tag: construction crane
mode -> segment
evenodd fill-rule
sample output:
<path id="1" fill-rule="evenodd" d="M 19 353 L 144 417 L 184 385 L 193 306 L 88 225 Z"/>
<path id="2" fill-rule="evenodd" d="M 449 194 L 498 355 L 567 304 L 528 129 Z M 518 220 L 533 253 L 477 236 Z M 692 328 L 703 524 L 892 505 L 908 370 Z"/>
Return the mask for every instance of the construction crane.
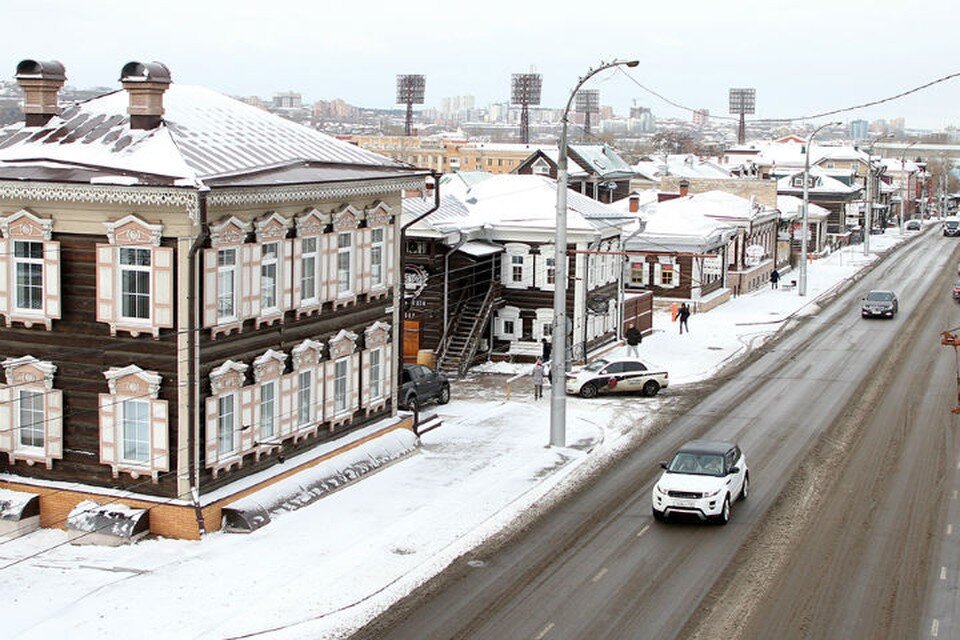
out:
<path id="1" fill-rule="evenodd" d="M 960 414 L 960 337 L 957 332 L 960 331 L 960 327 L 941 332 L 941 344 L 945 346 L 951 346 L 954 348 L 957 361 L 957 377 L 958 399 L 958 404 L 952 409 L 952 413 L 956 414 Z"/>

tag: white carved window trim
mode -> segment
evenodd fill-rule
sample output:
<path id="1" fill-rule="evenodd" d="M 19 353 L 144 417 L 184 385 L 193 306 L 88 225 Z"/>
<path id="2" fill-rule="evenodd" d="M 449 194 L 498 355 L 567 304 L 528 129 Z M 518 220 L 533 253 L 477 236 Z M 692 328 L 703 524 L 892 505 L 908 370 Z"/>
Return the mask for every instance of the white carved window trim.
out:
<path id="1" fill-rule="evenodd" d="M 7 453 L 11 465 L 18 461 L 25 461 L 29 467 L 40 462 L 50 470 L 55 460 L 62 459 L 62 416 L 63 410 L 62 391 L 53 387 L 53 380 L 57 367 L 50 362 L 38 360 L 30 355 L 16 358 L 9 358 L 0 363 L 4 370 L 6 383 L 0 386 L 0 452 Z M 39 394 L 43 408 L 43 419 L 41 423 L 43 432 L 43 446 L 24 446 L 20 444 L 21 438 L 20 393 L 24 391 Z"/>
<path id="2" fill-rule="evenodd" d="M 170 470 L 170 456 L 167 401 L 158 398 L 162 377 L 155 372 L 144 370 L 135 364 L 120 368 L 115 366 L 104 373 L 108 386 L 108 393 L 99 394 L 100 462 L 111 467 L 114 479 L 121 473 L 129 473 L 134 480 L 144 475 L 150 475 L 154 483 L 158 482 L 159 474 Z M 148 458 L 144 461 L 126 459 L 125 454 L 124 418 L 125 402 L 130 400 L 144 401 L 147 405 L 149 443 Z"/>
<path id="3" fill-rule="evenodd" d="M 279 241 L 261 243 L 259 247 L 261 256 L 260 265 L 260 279 L 261 315 L 272 315 L 280 312 L 282 294 L 281 291 L 280 256 Z M 273 281 L 272 287 L 268 287 L 266 283 L 266 276 L 271 268 Z"/>
<path id="4" fill-rule="evenodd" d="M 382 227 L 377 227 L 370 230 L 370 252 L 371 250 L 370 263 L 371 266 L 370 275 L 371 288 L 386 288 L 386 228 Z"/>
<path id="5" fill-rule="evenodd" d="M 255 385 L 246 385 L 246 372 L 249 365 L 228 359 L 209 373 L 211 393 L 206 400 L 205 425 L 205 466 L 211 469 L 214 479 L 223 471 L 229 471 L 233 466 L 242 467 L 244 456 L 254 450 L 254 434 L 256 430 L 254 422 L 254 399 Z M 220 398 L 233 394 L 234 411 L 233 426 L 234 446 L 231 451 L 220 452 Z"/>
<path id="6" fill-rule="evenodd" d="M 330 235 L 329 258 L 329 297 L 333 299 L 334 308 L 356 302 L 357 295 L 363 288 L 361 265 L 358 255 L 363 233 L 359 226 L 364 213 L 350 205 L 344 205 L 332 214 L 333 231 Z M 341 279 L 341 255 L 348 255 L 346 265 L 349 271 Z M 349 234 L 349 247 L 341 247 L 341 234 Z"/>
<path id="7" fill-rule="evenodd" d="M 291 413 L 290 420 L 295 442 L 310 435 L 315 435 L 324 418 L 324 404 L 323 400 L 324 386 L 323 366 L 321 362 L 323 343 L 307 339 L 292 349 L 293 370 L 290 375 L 291 383 Z M 307 421 L 301 420 L 303 391 L 302 374 L 310 374 L 308 391 Z"/>
<path id="8" fill-rule="evenodd" d="M 141 325 L 146 328 L 152 324 L 152 302 L 154 293 L 152 289 L 153 259 L 151 248 L 146 246 L 124 246 L 117 249 L 118 260 L 117 265 L 117 275 L 116 290 L 118 294 L 119 311 L 116 313 L 120 321 L 129 325 Z M 125 314 L 127 292 L 125 288 L 124 277 L 126 272 L 137 274 L 146 274 L 146 318 L 137 315 L 129 316 Z M 127 255 L 147 255 L 147 264 L 138 264 L 136 260 L 132 263 L 124 261 Z M 136 298 L 145 297 L 142 292 L 137 291 L 130 294 Z"/>
<path id="9" fill-rule="evenodd" d="M 252 306 L 250 315 L 256 319 L 256 327 L 277 322 L 283 322 L 285 312 L 293 308 L 292 275 L 291 263 L 293 258 L 293 240 L 286 238 L 288 230 L 293 224 L 292 220 L 272 212 L 255 221 L 256 238 L 258 246 L 252 250 L 256 255 L 255 262 L 250 268 L 256 272 L 252 274 L 252 296 L 256 301 Z M 274 275 L 273 294 L 273 304 L 267 305 L 267 300 L 263 295 L 267 290 L 264 284 L 265 269 L 272 267 Z M 272 246 L 272 252 L 267 252 Z"/>
<path id="10" fill-rule="evenodd" d="M 254 277 L 253 270 L 257 269 L 257 281 L 259 277 L 259 254 L 254 252 L 256 245 L 244 242 L 251 229 L 251 224 L 230 216 L 210 225 L 211 247 L 203 250 L 203 326 L 210 329 L 212 338 L 235 331 L 242 331 L 243 321 L 259 314 L 259 306 L 255 304 L 259 299 L 259 291 L 254 295 L 252 289 Z M 220 317 L 220 274 L 227 271 L 233 272 L 233 298 L 234 315 Z M 220 265 L 220 250 L 232 250 L 235 264 L 229 267 Z"/>
<path id="11" fill-rule="evenodd" d="M 239 249 L 235 247 L 224 247 L 216 249 L 217 263 L 216 289 L 217 296 L 216 309 L 218 323 L 231 323 L 236 322 L 240 319 L 239 309 L 240 305 L 239 286 L 240 281 L 239 274 Z M 224 286 L 227 276 L 229 276 L 230 291 L 229 300 L 232 313 L 223 315 L 221 302 L 224 298 Z M 227 258 L 231 259 L 227 263 Z"/>
<path id="12" fill-rule="evenodd" d="M 52 220 L 41 219 L 25 208 L 0 220 L 0 288 L 0 314 L 5 317 L 6 326 L 11 326 L 13 322 L 19 322 L 29 328 L 38 323 L 50 331 L 53 320 L 61 318 L 60 267 L 60 243 L 52 240 Z M 21 264 L 40 264 L 41 294 L 39 309 L 18 306 L 17 266 Z M 41 243 L 41 258 L 26 258 L 16 256 L 18 243 Z"/>
<path id="13" fill-rule="evenodd" d="M 520 243 L 509 243 L 504 246 L 505 251 L 502 256 L 501 281 L 504 286 L 513 289 L 526 289 L 533 286 L 533 258 L 528 245 Z M 519 273 L 520 279 L 515 279 Z"/>
<path id="14" fill-rule="evenodd" d="M 319 313 L 323 302 L 329 299 L 328 274 L 329 269 L 328 258 L 328 234 L 323 233 L 331 221 L 331 216 L 311 207 L 295 218 L 296 236 L 293 240 L 292 268 L 293 272 L 293 287 L 291 305 L 298 317 Z M 304 262 L 307 257 L 313 258 L 314 272 L 314 291 L 312 296 L 308 297 L 303 296 Z M 303 244 L 309 240 L 314 246 L 313 251 L 306 251 Z"/>
<path id="15" fill-rule="evenodd" d="M 336 270 L 337 293 L 338 298 L 354 296 L 356 274 L 354 262 L 354 232 L 337 232 L 336 256 L 337 272 Z"/>
<path id="16" fill-rule="evenodd" d="M 361 405 L 368 415 L 383 408 L 392 396 L 393 348 L 390 338 L 390 325 L 379 321 L 365 329 L 365 349 L 362 354 L 361 365 Z M 373 363 L 375 357 L 378 362 L 377 371 L 374 371 Z"/>
<path id="17" fill-rule="evenodd" d="M 514 341 L 522 338 L 522 321 L 520 317 L 520 308 L 512 306 L 505 306 L 497 311 L 496 322 L 496 335 L 498 339 Z M 508 333 L 506 325 L 507 321 L 513 323 L 513 330 Z"/>
<path id="18" fill-rule="evenodd" d="M 253 361 L 254 389 L 252 424 L 254 452 L 257 460 L 265 453 L 277 451 L 283 440 L 291 435 L 294 417 L 292 412 L 293 394 L 293 376 L 284 375 L 287 354 L 269 349 Z M 262 414 L 264 388 L 272 388 L 273 392 L 273 433 L 268 437 L 261 431 L 265 420 Z"/>
<path id="19" fill-rule="evenodd" d="M 536 316 L 533 329 L 533 338 L 538 341 L 545 337 L 550 339 L 552 334 L 552 327 L 554 316 L 554 312 L 552 308 L 538 308 L 536 311 Z"/>
<path id="20" fill-rule="evenodd" d="M 320 256 L 319 245 L 319 239 L 315 236 L 300 239 L 302 250 L 300 261 L 301 269 L 300 283 L 302 296 L 301 301 L 304 305 L 314 305 L 318 303 L 319 299 L 319 286 L 320 282 L 319 273 Z M 309 280 L 312 287 L 312 293 L 309 295 L 305 295 L 306 285 Z M 313 266 L 308 270 L 306 267 L 309 262 Z M 308 242 L 313 247 L 308 247 Z"/>
<path id="21" fill-rule="evenodd" d="M 331 430 L 339 424 L 348 423 L 353 420 L 354 413 L 360 406 L 360 395 L 359 382 L 356 378 L 359 373 L 361 365 L 360 354 L 357 350 L 356 340 L 358 336 L 354 333 L 342 329 L 337 335 L 329 340 L 329 359 L 325 363 L 325 418 L 329 425 Z M 336 385 L 337 364 L 346 362 L 346 406 L 338 409 L 336 401 L 337 390 Z"/>
<path id="22" fill-rule="evenodd" d="M 12 293 L 12 308 L 15 313 L 42 318 L 43 314 L 43 292 L 44 288 L 43 279 L 43 267 L 44 263 L 43 250 L 43 242 L 29 239 L 14 239 L 10 242 L 14 248 L 11 254 L 12 266 L 12 275 L 14 286 Z M 20 291 L 21 290 L 19 268 L 21 266 L 30 267 L 34 266 L 38 268 L 39 276 L 39 293 L 36 306 L 25 306 L 21 304 Z M 35 244 L 39 251 L 39 258 L 31 255 Z M 26 247 L 26 255 L 18 255 L 20 247 Z M 28 285 L 31 289 L 35 287 Z"/>

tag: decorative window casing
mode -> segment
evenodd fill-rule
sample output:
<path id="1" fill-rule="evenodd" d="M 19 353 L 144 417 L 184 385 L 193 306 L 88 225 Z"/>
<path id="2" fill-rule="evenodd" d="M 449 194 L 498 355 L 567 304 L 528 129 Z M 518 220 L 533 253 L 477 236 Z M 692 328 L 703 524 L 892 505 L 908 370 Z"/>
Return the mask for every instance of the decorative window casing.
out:
<path id="1" fill-rule="evenodd" d="M 329 234 L 323 234 L 331 222 L 331 215 L 322 213 L 314 208 L 309 208 L 296 218 L 296 236 L 293 241 L 293 273 L 292 306 L 298 318 L 319 313 L 324 302 L 331 299 L 328 290 L 328 280 L 329 262 L 327 258 Z"/>
<path id="2" fill-rule="evenodd" d="M 254 296 L 253 283 L 254 273 L 259 286 L 259 245 L 244 243 L 252 226 L 232 216 L 211 225 L 211 248 L 204 249 L 203 312 L 203 326 L 210 329 L 212 337 L 216 338 L 218 334 L 228 334 L 235 330 L 239 332 L 245 319 L 259 316 L 259 288 Z"/>
<path id="3" fill-rule="evenodd" d="M 0 295 L 0 311 L 8 327 L 14 322 L 20 322 L 29 328 L 36 324 L 42 324 L 47 330 L 51 329 L 52 320 L 61 318 L 60 276 L 60 243 L 52 240 L 52 221 L 39 218 L 25 208 L 10 216 L 0 219 Z"/>
<path id="4" fill-rule="evenodd" d="M 324 368 L 321 361 L 323 346 L 321 342 L 307 339 L 292 349 L 293 372 L 291 374 L 293 394 L 293 406 L 291 410 L 291 419 L 294 438 L 294 442 L 312 435 L 316 435 L 319 426 L 324 420 Z"/>
<path id="5" fill-rule="evenodd" d="M 105 223 L 109 243 L 96 245 L 96 259 L 97 321 L 108 324 L 112 335 L 124 330 L 135 336 L 146 332 L 158 338 L 160 329 L 172 328 L 174 324 L 173 314 L 175 291 L 173 272 L 174 249 L 160 246 L 162 225 L 146 223 L 134 215 L 128 215 L 115 222 Z"/>
<path id="6" fill-rule="evenodd" d="M 386 297 L 395 283 L 394 250 L 395 231 L 390 207 L 381 201 L 377 201 L 374 205 L 365 209 L 366 228 L 361 229 L 361 251 L 363 270 L 361 277 L 361 292 L 367 294 L 369 298 Z"/>
<path id="7" fill-rule="evenodd" d="M 245 375 L 249 365 L 229 360 L 210 371 L 211 394 L 206 400 L 205 466 L 211 470 L 215 479 L 221 471 L 228 470 L 234 466 L 242 468 L 243 456 L 255 449 L 254 399 L 255 385 L 245 385 Z"/>
<path id="8" fill-rule="evenodd" d="M 392 344 L 390 337 L 390 326 L 382 322 L 377 322 L 365 329 L 365 348 L 361 355 L 361 407 L 369 414 L 384 408 L 387 402 L 392 396 L 392 373 L 393 369 Z"/>
<path id="9" fill-rule="evenodd" d="M 496 316 L 495 334 L 498 339 L 512 341 L 522 339 L 522 322 L 519 308 L 514 306 L 505 306 L 497 311 Z"/>
<path id="10" fill-rule="evenodd" d="M 40 361 L 30 355 L 7 359 L 0 364 L 4 368 L 6 384 L 0 386 L 0 451 L 7 454 L 11 465 L 20 459 L 30 465 L 42 463 L 51 470 L 54 460 L 62 459 L 62 418 L 63 410 L 62 391 L 53 388 L 53 378 L 57 367 L 50 362 Z"/>
<path id="11" fill-rule="evenodd" d="M 255 302 L 252 306 L 257 309 L 255 317 L 257 327 L 283 321 L 285 311 L 292 308 L 292 277 L 290 264 L 293 254 L 293 240 L 285 238 L 292 222 L 276 213 L 272 213 L 256 221 L 255 228 L 258 247 L 254 249 L 254 261 L 259 263 L 251 272 L 252 278 L 251 287 Z"/>
<path id="12" fill-rule="evenodd" d="M 263 454 L 278 450 L 282 441 L 292 433 L 293 417 L 293 376 L 284 375 L 287 354 L 269 349 L 253 361 L 253 370 L 255 385 L 255 392 L 252 423 L 256 460 Z"/>
<path id="13" fill-rule="evenodd" d="M 536 310 L 536 316 L 533 329 L 533 338 L 538 341 L 544 338 L 551 339 L 552 335 L 552 327 L 554 316 L 553 308 L 540 308 Z"/>
<path id="14" fill-rule="evenodd" d="M 109 392 L 99 396 L 100 462 L 111 467 L 114 479 L 121 473 L 128 473 L 135 479 L 148 474 L 156 484 L 159 474 L 170 469 L 168 401 L 157 399 L 162 377 L 155 372 L 146 371 L 134 364 L 121 368 L 110 368 L 104 375 L 107 381 Z"/>
<path id="15" fill-rule="evenodd" d="M 358 276 L 359 271 L 357 257 L 361 242 L 358 238 L 362 234 L 358 232 L 362 213 L 351 205 L 345 205 L 332 215 L 333 221 L 333 233 L 328 234 L 328 278 L 327 285 L 335 308 L 355 302 L 361 285 Z"/>
<path id="16" fill-rule="evenodd" d="M 539 289 L 547 291 L 551 291 L 555 290 L 556 273 L 555 258 L 555 245 L 542 245 L 539 249 L 539 255 L 537 259 L 537 273 L 536 284 Z"/>
<path id="17" fill-rule="evenodd" d="M 679 263 L 675 257 L 670 257 L 658 256 L 658 262 L 654 264 L 654 284 L 664 288 L 677 288 L 680 284 L 680 267 Z"/>
<path id="18" fill-rule="evenodd" d="M 526 289 L 533 286 L 533 257 L 530 253 L 529 245 L 518 243 L 507 243 L 505 247 L 505 251 L 502 255 L 501 281 L 504 286 L 513 289 Z"/>
<path id="19" fill-rule="evenodd" d="M 628 276 L 628 283 L 634 286 L 647 286 L 649 283 L 649 265 L 642 256 L 638 256 L 631 259 L 627 267 L 629 271 Z"/>
<path id="20" fill-rule="evenodd" d="M 357 334 L 342 329 L 337 335 L 329 340 L 330 357 L 324 364 L 325 387 L 324 392 L 324 415 L 332 433 L 336 426 L 351 422 L 355 411 L 359 408 L 360 395 L 358 373 L 360 369 L 360 355 L 356 346 Z"/>

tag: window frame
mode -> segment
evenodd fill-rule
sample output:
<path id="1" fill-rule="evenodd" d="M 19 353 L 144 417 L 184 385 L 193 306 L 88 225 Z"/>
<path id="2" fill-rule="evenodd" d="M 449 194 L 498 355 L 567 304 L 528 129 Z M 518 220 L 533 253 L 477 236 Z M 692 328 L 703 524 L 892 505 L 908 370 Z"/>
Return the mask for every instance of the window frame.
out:
<path id="1" fill-rule="evenodd" d="M 154 264 L 153 247 L 140 245 L 118 245 L 116 249 L 116 263 L 118 302 L 117 318 L 124 323 L 128 323 L 132 325 L 151 325 L 153 320 L 153 272 Z M 124 288 L 124 272 L 129 272 L 147 275 L 148 290 L 145 295 L 147 313 L 146 317 L 128 316 L 125 312 L 125 297 L 127 293 Z M 149 265 L 124 264 L 124 252 L 139 252 L 144 251 L 149 258 Z M 145 294 L 137 292 L 132 294 L 142 299 Z"/>
<path id="2" fill-rule="evenodd" d="M 17 451 L 33 454 L 45 453 L 47 433 L 46 435 L 46 413 L 44 391 L 36 388 L 23 388 L 17 390 L 16 411 L 16 437 L 13 448 Z M 32 402 L 39 401 L 40 405 L 39 411 L 41 418 L 38 423 L 36 420 L 30 423 L 31 431 L 40 431 L 40 444 L 23 444 L 23 437 L 25 429 L 23 422 L 23 404 L 24 394 L 30 394 Z M 36 407 L 32 406 L 30 411 L 36 414 Z"/>
<path id="3" fill-rule="evenodd" d="M 349 410 L 350 402 L 350 356 L 337 359 L 334 364 L 334 394 L 333 402 L 334 414 L 340 414 Z M 343 371 L 342 377 L 339 370 L 342 365 Z M 341 377 L 342 379 L 342 399 L 341 396 Z"/>
<path id="4" fill-rule="evenodd" d="M 221 394 L 217 398 L 217 453 L 219 458 L 228 458 L 237 455 L 239 442 L 236 436 L 236 418 L 238 411 L 238 393 L 234 392 Z M 224 436 L 225 431 L 224 428 L 224 403 L 228 398 L 231 404 L 230 419 L 230 426 L 229 430 L 231 447 L 228 451 L 223 448 Z"/>
<path id="5" fill-rule="evenodd" d="M 278 403 L 277 390 L 278 392 L 278 385 L 276 380 L 270 380 L 259 383 L 259 392 L 258 401 L 259 419 L 257 427 L 258 440 L 262 442 L 271 440 L 277 437 L 278 423 L 278 417 L 277 413 Z M 269 414 L 265 414 L 264 410 L 265 406 L 264 391 L 269 388 L 271 395 L 269 402 L 270 406 Z M 265 415 L 269 415 L 270 425 L 270 433 L 266 435 L 264 431 L 265 421 Z"/>
<path id="6" fill-rule="evenodd" d="M 299 428 L 305 427 L 314 421 L 314 380 L 313 369 L 306 369 L 297 372 L 297 419 L 296 426 Z M 307 376 L 309 379 L 306 385 L 304 383 L 304 376 Z M 306 392 L 306 405 L 304 405 L 304 392 Z"/>
<path id="7" fill-rule="evenodd" d="M 217 320 L 218 324 L 229 322 L 236 322 L 239 318 L 238 307 L 239 309 L 238 288 L 238 261 L 239 247 L 220 247 L 216 249 L 217 251 Z M 232 315 L 221 315 L 221 308 L 220 301 L 224 299 L 222 283 L 222 277 L 228 274 L 231 276 L 230 282 L 231 290 L 230 299 L 231 297 Z M 232 255 L 233 260 L 232 264 L 221 264 L 221 256 L 229 255 Z"/>
<path id="8" fill-rule="evenodd" d="M 318 282 L 320 258 L 319 247 L 319 240 L 317 236 L 310 236 L 301 238 L 301 274 L 300 281 L 301 303 L 314 304 L 319 301 L 319 282 Z M 304 292 L 306 288 L 305 284 L 309 279 L 312 283 L 312 295 L 306 296 Z M 308 260 L 312 262 L 312 267 L 309 278 L 307 266 Z M 312 249 L 308 251 L 307 246 L 308 241 L 312 243 Z"/>
<path id="9" fill-rule="evenodd" d="M 123 397 L 118 404 L 118 415 L 120 427 L 120 434 L 119 461 L 125 465 L 149 467 L 151 461 L 151 409 L 149 399 L 130 397 Z M 144 409 L 142 425 L 137 425 L 138 429 L 142 428 L 144 432 L 145 438 L 136 437 L 133 441 L 135 450 L 139 450 L 141 444 L 146 448 L 145 458 L 127 457 L 128 443 L 132 441 L 128 437 L 128 408 L 133 406 L 141 407 Z"/>
<path id="10" fill-rule="evenodd" d="M 368 396 L 371 401 L 379 400 L 384 396 L 383 363 L 384 347 L 377 347 L 377 348 L 369 350 L 369 377 Z M 377 374 L 374 374 L 375 367 Z M 373 392 L 376 387 L 376 393 Z"/>
<path id="11" fill-rule="evenodd" d="M 44 244 L 42 240 L 12 238 L 11 242 L 13 246 L 12 255 L 12 271 L 14 290 L 12 294 L 13 302 L 12 307 L 15 312 L 19 314 L 43 316 L 44 312 L 44 291 L 45 287 L 44 270 Z M 39 288 L 39 294 L 37 299 L 38 307 L 28 307 L 20 305 L 20 293 L 21 285 L 19 281 L 19 270 L 20 266 L 37 267 L 39 275 L 39 287 L 29 284 L 27 288 L 34 289 Z M 33 257 L 28 249 L 26 256 L 17 256 L 17 249 L 23 245 L 40 245 L 40 257 Z"/>
<path id="12" fill-rule="evenodd" d="M 354 234 L 350 231 L 341 231 L 337 233 L 337 293 L 338 297 L 343 297 L 353 295 L 355 287 L 355 277 L 353 261 L 353 254 Z M 341 246 L 345 236 L 348 240 L 348 246 Z M 343 266 L 344 256 L 346 256 L 346 270 Z"/>
<path id="13" fill-rule="evenodd" d="M 370 230 L 370 279 L 371 287 L 379 288 L 385 286 L 386 274 L 386 231 L 385 227 L 375 227 Z"/>
<path id="14" fill-rule="evenodd" d="M 261 315 L 277 313 L 280 309 L 280 301 L 282 294 L 280 290 L 280 241 L 261 242 L 259 246 L 260 258 L 260 290 L 258 294 L 260 298 L 260 307 Z M 266 271 L 272 268 L 272 288 L 267 286 L 267 278 Z M 265 294 L 268 290 L 272 295 L 272 304 L 267 304 Z M 268 254 L 268 249 L 272 247 L 272 252 Z"/>

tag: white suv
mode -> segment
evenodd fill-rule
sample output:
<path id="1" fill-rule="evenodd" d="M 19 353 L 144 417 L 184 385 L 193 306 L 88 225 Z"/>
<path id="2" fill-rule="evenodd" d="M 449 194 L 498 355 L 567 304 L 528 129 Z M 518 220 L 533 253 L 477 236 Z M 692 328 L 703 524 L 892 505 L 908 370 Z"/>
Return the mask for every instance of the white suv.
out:
<path id="1" fill-rule="evenodd" d="M 722 441 L 694 440 L 683 445 L 669 463 L 661 462 L 664 472 L 654 487 L 652 497 L 652 512 L 655 519 L 662 520 L 673 514 L 684 514 L 693 515 L 703 520 L 712 520 L 725 525 L 729 520 L 731 503 L 738 499 L 746 499 L 749 491 L 749 473 L 744 455 L 736 444 Z"/>

